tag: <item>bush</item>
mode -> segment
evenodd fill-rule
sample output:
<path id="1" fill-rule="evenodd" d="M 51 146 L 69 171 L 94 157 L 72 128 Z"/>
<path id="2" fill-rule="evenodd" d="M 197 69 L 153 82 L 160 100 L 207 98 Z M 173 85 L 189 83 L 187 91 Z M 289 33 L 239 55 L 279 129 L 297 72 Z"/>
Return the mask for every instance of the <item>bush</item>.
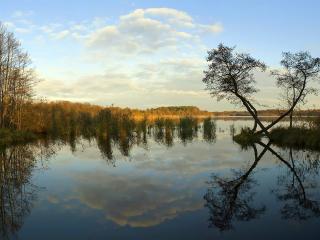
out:
<path id="1" fill-rule="evenodd" d="M 244 148 L 248 147 L 248 146 L 260 141 L 262 136 L 259 134 L 255 134 L 248 128 L 242 128 L 240 134 L 234 136 L 233 139 L 235 142 L 239 144 Z"/>
<path id="2" fill-rule="evenodd" d="M 320 148 L 320 128 L 312 128 L 310 129 L 301 127 L 287 128 L 283 127 L 280 127 L 273 129 L 270 134 L 270 138 L 272 142 L 276 145 L 284 147 L 290 147 L 302 149 L 308 149 L 319 150 Z"/>

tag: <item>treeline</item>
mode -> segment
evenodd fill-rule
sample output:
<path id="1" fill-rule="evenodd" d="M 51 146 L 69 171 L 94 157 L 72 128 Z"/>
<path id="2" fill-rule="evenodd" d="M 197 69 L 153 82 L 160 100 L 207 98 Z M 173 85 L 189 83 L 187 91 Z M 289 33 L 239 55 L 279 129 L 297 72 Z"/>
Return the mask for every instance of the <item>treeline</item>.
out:
<path id="1" fill-rule="evenodd" d="M 127 122 L 129 127 L 130 122 L 146 122 L 159 126 L 165 126 L 168 122 L 172 123 L 176 123 L 183 120 L 188 121 L 194 121 L 193 124 L 197 123 L 197 116 L 205 116 L 205 114 L 210 115 L 207 111 L 202 111 L 196 107 L 165 107 L 143 110 L 115 107 L 104 107 L 87 103 L 76 103 L 65 101 L 57 101 L 53 102 L 43 102 L 31 103 L 25 106 L 23 113 L 22 112 L 24 121 L 21 125 L 22 129 L 28 131 L 41 134 L 45 134 L 57 132 L 61 133 L 64 131 L 69 132 L 70 128 L 77 127 L 84 129 L 94 127 L 101 127 L 105 128 L 112 127 L 112 121 L 123 122 Z M 174 116 L 172 121 L 170 120 L 170 116 Z"/>
<path id="2" fill-rule="evenodd" d="M 151 109 L 141 110 L 133 109 L 132 111 L 136 119 L 137 118 L 141 118 L 146 117 L 150 119 L 156 119 L 160 117 L 169 118 L 178 118 L 182 116 L 192 116 L 203 117 L 207 117 L 212 115 L 212 113 L 208 111 L 199 109 L 198 107 L 192 106 L 166 106 L 168 107 L 149 108 Z"/>
<path id="3" fill-rule="evenodd" d="M 178 132 L 179 137 L 185 141 L 192 138 L 194 134 L 198 129 L 200 124 L 197 115 L 193 116 L 186 110 L 182 111 L 178 106 L 181 115 L 175 114 L 180 118 L 165 118 L 166 114 L 159 114 L 155 120 L 153 114 L 151 119 L 148 111 L 142 111 L 132 110 L 128 108 L 110 107 L 103 107 L 86 103 L 75 103 L 63 101 L 57 102 L 42 102 L 26 104 L 22 113 L 24 121 L 21 123 L 21 127 L 18 131 L 11 129 L 0 129 L 0 143 L 4 144 L 8 143 L 23 142 L 34 138 L 38 139 L 40 137 L 55 139 L 71 142 L 81 137 L 88 139 L 94 138 L 101 142 L 113 141 L 125 145 L 133 141 L 129 140 L 136 137 L 139 141 L 147 138 L 147 134 L 153 131 L 159 138 L 163 135 L 168 139 L 172 137 L 173 132 Z M 214 134 L 210 132 L 214 125 L 210 123 L 211 119 L 209 116 L 205 121 L 204 125 L 206 129 L 206 139 L 214 139 Z"/>
<path id="4" fill-rule="evenodd" d="M 247 111 L 224 111 L 220 112 L 212 112 L 212 116 L 219 117 L 237 116 L 242 117 L 250 116 Z M 313 117 L 319 117 L 320 115 L 320 109 L 309 109 L 305 110 L 296 110 L 294 114 L 294 116 Z M 279 116 L 285 112 L 285 110 L 277 109 L 267 109 L 265 110 L 258 110 L 257 112 L 259 116 L 266 117 L 275 116 L 273 117 Z"/>
<path id="5" fill-rule="evenodd" d="M 68 129 L 74 125 L 83 123 L 83 128 L 86 125 L 96 124 L 98 120 L 102 121 L 104 117 L 106 121 L 112 116 L 117 117 L 129 118 L 133 120 L 144 120 L 144 119 L 152 121 L 162 118 L 169 118 L 171 117 L 179 119 L 180 117 L 189 116 L 195 117 L 200 116 L 209 116 L 210 114 L 206 111 L 202 111 L 196 107 L 165 107 L 143 110 L 115 107 L 104 107 L 87 103 L 74 103 L 66 101 L 59 101 L 55 102 L 42 102 L 26 104 L 22 114 L 24 120 L 21 124 L 21 129 L 24 130 L 36 133 L 41 133 L 45 134 L 49 132 L 58 131 L 62 132 L 64 128 L 67 133 Z M 104 116 L 102 115 L 107 113 L 111 116 Z"/>

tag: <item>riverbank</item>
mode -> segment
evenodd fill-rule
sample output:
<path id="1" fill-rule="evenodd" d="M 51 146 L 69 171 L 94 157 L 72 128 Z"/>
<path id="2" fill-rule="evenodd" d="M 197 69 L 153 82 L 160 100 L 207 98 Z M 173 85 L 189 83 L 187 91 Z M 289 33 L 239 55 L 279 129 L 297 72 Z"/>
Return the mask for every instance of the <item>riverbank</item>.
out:
<path id="1" fill-rule="evenodd" d="M 279 127 L 274 129 L 270 132 L 270 138 L 273 144 L 277 146 L 286 147 L 309 149 L 316 150 L 320 150 L 320 128 L 311 128 L 297 127 L 289 128 L 283 127 Z"/>
<path id="2" fill-rule="evenodd" d="M 37 135 L 29 131 L 18 130 L 4 129 L 0 129 L 0 147 L 5 146 L 18 144 L 33 141 L 37 139 Z"/>

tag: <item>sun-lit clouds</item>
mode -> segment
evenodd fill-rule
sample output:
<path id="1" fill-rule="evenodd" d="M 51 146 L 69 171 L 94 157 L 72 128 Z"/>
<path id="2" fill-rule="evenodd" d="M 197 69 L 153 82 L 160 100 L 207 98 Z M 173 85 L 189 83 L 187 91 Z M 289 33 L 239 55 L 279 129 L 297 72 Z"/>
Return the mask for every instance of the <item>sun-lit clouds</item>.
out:
<path id="1" fill-rule="evenodd" d="M 23 34 L 29 34 L 37 27 L 30 19 L 34 14 L 34 12 L 30 10 L 26 11 L 17 10 L 11 14 L 11 17 L 5 21 L 3 21 L 4 26 L 11 30 L 12 30 L 16 33 Z M 1 22 L 1 18 L 0 20 Z"/>
<path id="2" fill-rule="evenodd" d="M 12 30 L 29 38 L 29 43 L 38 53 L 33 55 L 36 66 L 40 66 L 37 70 L 42 81 L 36 87 L 37 97 L 46 98 L 52 100 L 60 100 L 83 101 L 106 105 L 113 103 L 120 106 L 139 107 L 143 108 L 164 105 L 174 105 L 197 104 L 203 100 L 203 96 L 208 97 L 204 92 L 201 82 L 205 61 L 204 56 L 207 48 L 202 41 L 202 34 L 211 34 L 214 39 L 217 33 L 222 31 L 223 27 L 220 23 L 207 23 L 198 22 L 186 12 L 171 8 L 148 8 L 144 9 L 136 9 L 112 19 L 108 17 L 97 17 L 89 20 L 58 22 L 49 22 L 41 24 L 34 24 L 33 16 L 37 13 L 27 14 L 18 14 L 7 23 Z"/>
<path id="3" fill-rule="evenodd" d="M 102 171 L 78 174 L 74 176 L 78 183 L 73 194 L 70 198 L 76 199 L 88 207 L 99 210 L 104 213 L 106 218 L 121 226 L 127 225 L 133 227 L 148 227 L 157 225 L 167 220 L 173 219 L 183 212 L 194 211 L 203 207 L 202 199 L 197 196 L 186 184 L 180 184 L 179 189 L 175 189 L 175 178 L 157 180 L 146 176 L 141 176 L 128 174 L 126 178 L 122 176 Z M 204 183 L 200 182 L 193 182 L 193 188 L 198 187 L 196 186 Z"/>
<path id="4" fill-rule="evenodd" d="M 72 77 L 72 73 L 67 75 L 70 77 L 67 81 L 63 81 L 46 77 L 45 80 L 41 81 L 36 88 L 38 95 L 42 96 L 46 96 L 50 99 L 63 99 L 75 101 L 87 101 L 98 104 L 107 105 L 113 103 L 117 105 L 123 106 L 147 108 L 156 106 L 177 104 L 182 105 L 187 104 L 191 105 L 195 102 L 199 102 L 208 96 L 203 89 L 199 80 L 202 76 L 202 72 L 205 61 L 197 58 L 164 58 L 151 63 L 142 63 L 133 65 L 131 69 L 127 68 L 123 65 L 118 65 L 113 68 L 108 68 L 104 73 L 88 74 L 84 76 Z"/>
<path id="5" fill-rule="evenodd" d="M 169 22 L 185 27 L 195 27 L 195 24 L 193 19 L 190 15 L 185 12 L 176 10 L 177 9 L 163 8 L 150 8 L 145 10 L 144 11 L 145 15 L 157 16 L 166 17 Z"/>
<path id="6" fill-rule="evenodd" d="M 192 17 L 185 13 L 177 10 L 164 8 L 154 8 L 150 9 L 138 9 L 119 17 L 115 24 L 107 24 L 102 19 L 96 19 L 94 23 L 75 23 L 67 30 L 63 30 L 61 25 L 55 24 L 44 26 L 40 29 L 49 36 L 57 40 L 74 38 L 75 44 L 83 46 L 83 54 L 77 58 L 87 63 L 101 65 L 101 70 L 78 77 L 70 77 L 67 82 L 48 77 L 37 86 L 38 95 L 46 96 L 50 99 L 64 99 L 76 101 L 82 100 L 105 105 L 113 103 L 117 105 L 142 108 L 174 104 L 183 105 L 187 103 L 192 105 L 194 98 L 196 103 L 200 102 L 204 96 L 209 97 L 204 92 L 201 84 L 202 72 L 205 66 L 205 59 L 199 57 L 199 51 L 205 53 L 205 48 L 201 42 L 198 29 L 194 32 L 186 31 L 197 26 Z M 88 24 L 97 26 L 88 33 Z M 187 27 L 182 27 L 181 21 L 189 22 Z M 81 37 L 73 38 L 76 33 Z"/>
<path id="7" fill-rule="evenodd" d="M 97 103 L 98 99 L 106 98 L 109 102 L 113 97 L 125 94 L 129 94 L 135 92 L 141 93 L 144 89 L 144 88 L 133 82 L 128 75 L 121 73 L 113 73 L 109 72 L 109 73 L 85 76 L 75 80 L 67 82 L 55 79 L 45 79 L 39 83 L 36 87 L 36 91 L 40 93 L 44 96 L 46 96 L 50 99 L 63 99 L 73 101 L 85 101 Z"/>
<path id="8" fill-rule="evenodd" d="M 297 21 L 296 13 L 302 5 L 281 3 L 276 9 L 273 4 L 246 3 L 235 1 L 229 4 L 217 4 L 213 1 L 192 1 L 188 2 L 156 1 L 135 2 L 103 1 L 87 4 L 58 1 L 50 1 L 50 4 L 31 1 L 21 2 L 19 6 L 12 1 L 5 1 L 1 6 L 1 20 L 22 42 L 23 47 L 29 52 L 36 67 L 46 81 L 53 81 L 48 86 L 54 86 L 54 78 L 62 82 L 62 88 L 69 85 L 78 88 L 73 83 L 86 76 L 106 75 L 104 73 L 125 73 L 127 81 L 140 85 L 147 89 L 147 93 L 130 92 L 130 96 L 123 98 L 113 92 L 112 86 L 106 90 L 106 96 L 116 95 L 112 99 L 93 93 L 91 99 L 99 99 L 98 103 L 107 104 L 111 102 L 127 106 L 134 103 L 136 107 L 168 104 L 171 100 L 171 105 L 185 103 L 189 103 L 214 110 L 236 109 L 238 108 L 224 102 L 217 102 L 209 97 L 208 93 L 200 97 L 204 87 L 201 81 L 206 64 L 199 63 L 192 71 L 180 70 L 181 66 L 174 67 L 174 61 L 198 59 L 204 63 L 208 51 L 222 42 L 229 46 L 237 46 L 238 52 L 246 52 L 272 66 L 278 66 L 282 51 L 295 52 L 308 49 L 315 56 L 319 55 L 319 19 L 312 17 L 317 15 L 318 4 L 304 4 L 305 17 Z M 257 79 L 257 86 L 262 91 L 256 96 L 271 107 L 276 104 L 278 93 L 274 82 L 269 76 Z M 39 97 L 45 92 L 58 99 L 58 93 L 53 91 L 54 87 L 38 92 Z M 310 97 L 309 107 L 318 102 L 316 98 Z M 165 66 L 164 62 L 170 60 L 173 66 Z M 190 97 L 191 91 L 199 93 L 196 97 Z M 73 72 L 75 76 L 62 74 L 68 71 Z M 77 95 L 73 97 L 81 100 L 81 96 Z M 287 13 L 284 20 L 283 12 Z M 166 96 L 161 94 L 167 92 Z"/>
<path id="9" fill-rule="evenodd" d="M 122 53 L 130 54 L 143 53 L 153 53 L 162 49 L 169 49 L 173 51 L 193 44 L 199 40 L 200 36 L 198 35 L 204 28 L 213 29 L 217 31 L 222 31 L 222 25 L 205 25 L 194 22 L 193 18 L 186 13 L 175 9 L 163 8 L 151 8 L 147 9 L 138 9 L 126 15 L 120 16 L 118 22 L 114 25 L 109 25 L 92 32 L 88 36 L 86 43 L 87 46 L 92 49 L 100 52 L 113 50 Z"/>
<path id="10" fill-rule="evenodd" d="M 96 151 L 95 144 L 90 144 L 83 153 L 81 149 L 73 155 L 55 161 L 55 166 L 59 165 L 63 172 L 72 184 L 72 188 L 67 195 L 50 197 L 48 202 L 62 206 L 69 206 L 71 202 L 80 204 L 72 204 L 80 208 L 76 210 L 89 208 L 98 211 L 105 220 L 109 220 L 120 226 L 141 227 L 148 227 L 155 226 L 175 218 L 185 213 L 202 209 L 204 202 L 202 196 L 207 187 L 207 181 L 212 171 L 223 170 L 233 168 L 237 169 L 245 165 L 243 161 L 251 161 L 250 152 L 242 152 L 238 155 L 238 146 L 231 144 L 230 138 L 219 141 L 215 144 L 205 144 L 201 141 L 190 143 L 187 148 L 181 143 L 176 143 L 173 147 L 168 149 L 153 143 L 150 138 L 148 150 L 137 147 L 132 149 L 130 153 L 130 161 L 121 155 L 118 149 L 114 148 L 113 154 L 116 160 L 116 168 L 112 167 L 108 168 L 105 164 L 105 160 L 101 159 L 100 152 Z M 80 166 L 76 170 L 68 168 L 73 162 Z M 224 128 L 229 129 L 228 122 Z"/>
<path id="11" fill-rule="evenodd" d="M 64 30 L 59 32 L 55 35 L 55 38 L 59 40 L 60 39 L 62 39 L 68 36 L 70 33 L 68 30 Z"/>
<path id="12" fill-rule="evenodd" d="M 223 25 L 220 23 L 214 23 L 216 24 L 208 25 L 202 25 L 201 27 L 204 32 L 211 33 L 217 33 L 215 34 L 222 32 L 223 30 Z"/>
<path id="13" fill-rule="evenodd" d="M 107 105 L 114 103 L 121 106 L 137 107 L 137 106 L 145 108 L 154 106 L 165 105 L 172 105 L 172 100 L 182 105 L 186 102 L 192 102 L 196 98 L 202 98 L 205 93 L 201 90 L 195 90 L 188 86 L 187 80 L 184 85 L 179 87 L 183 82 L 182 77 L 177 75 L 177 83 L 171 82 L 170 77 L 169 76 L 161 81 L 152 80 L 157 79 L 157 75 L 152 77 L 151 81 L 139 81 L 140 73 L 123 74 L 109 71 L 107 73 L 99 75 L 89 75 L 67 82 L 55 79 L 47 79 L 42 81 L 36 86 L 36 90 L 39 96 L 45 96 L 49 99 L 57 100 L 62 99 L 73 101 L 84 101 L 98 104 Z M 188 97 L 189 101 L 186 101 Z"/>

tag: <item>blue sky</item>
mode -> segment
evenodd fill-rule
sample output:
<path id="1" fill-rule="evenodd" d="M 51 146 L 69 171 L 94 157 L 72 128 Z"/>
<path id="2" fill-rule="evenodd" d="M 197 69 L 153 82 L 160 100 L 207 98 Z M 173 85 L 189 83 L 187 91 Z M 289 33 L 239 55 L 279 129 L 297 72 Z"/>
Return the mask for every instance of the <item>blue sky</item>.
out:
<path id="1" fill-rule="evenodd" d="M 30 53 L 38 76 L 41 80 L 36 90 L 38 96 L 53 100 L 64 99 L 74 101 L 83 101 L 106 105 L 114 104 L 124 106 L 144 108 L 165 105 L 193 105 L 212 110 L 234 109 L 234 107 L 226 102 L 217 102 L 209 97 L 203 90 L 202 73 L 206 66 L 205 59 L 207 50 L 215 47 L 221 42 L 232 46 L 236 45 L 239 51 L 245 51 L 264 61 L 272 68 L 277 68 L 283 51 L 293 51 L 308 50 L 315 56 L 320 56 L 320 20 L 319 15 L 320 1 L 162 1 L 79 1 L 1 0 L 0 19 L 21 41 L 24 48 Z M 256 97 L 271 107 L 279 106 L 274 81 L 268 74 L 257 74 L 258 85 L 262 90 Z M 314 97 L 309 100 L 309 107 L 316 103 L 318 99 Z"/>

